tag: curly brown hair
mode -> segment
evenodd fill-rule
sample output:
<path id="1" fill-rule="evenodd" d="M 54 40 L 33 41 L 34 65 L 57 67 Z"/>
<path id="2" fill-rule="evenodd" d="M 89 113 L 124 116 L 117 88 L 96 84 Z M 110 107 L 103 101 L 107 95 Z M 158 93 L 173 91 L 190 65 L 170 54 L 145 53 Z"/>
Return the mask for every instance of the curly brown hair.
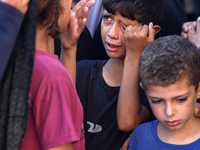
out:
<path id="1" fill-rule="evenodd" d="M 141 55 L 139 63 L 139 76 L 143 86 L 145 90 L 147 90 L 147 86 L 150 85 L 156 85 L 167 86 L 174 83 L 179 80 L 183 78 L 188 78 L 189 84 L 190 85 L 195 85 L 197 89 L 200 79 L 200 56 L 198 52 L 197 48 L 193 43 L 188 40 L 187 40 L 180 36 L 174 35 L 170 35 L 172 36 L 168 36 L 159 38 L 147 46 Z"/>
<path id="2" fill-rule="evenodd" d="M 58 36 L 60 32 L 58 24 L 58 21 L 60 13 L 62 13 L 62 12 L 64 8 L 61 6 L 60 1 L 61 0 L 36 0 L 37 14 L 37 24 L 43 27 L 45 27 L 47 26 L 48 33 L 51 37 L 56 38 Z"/>

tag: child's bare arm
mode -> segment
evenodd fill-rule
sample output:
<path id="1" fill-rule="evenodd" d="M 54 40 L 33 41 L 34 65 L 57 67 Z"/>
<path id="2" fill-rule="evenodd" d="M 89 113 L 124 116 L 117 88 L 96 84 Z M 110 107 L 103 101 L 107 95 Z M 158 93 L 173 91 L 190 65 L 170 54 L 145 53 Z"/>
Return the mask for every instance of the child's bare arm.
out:
<path id="1" fill-rule="evenodd" d="M 129 142 L 130 142 L 131 134 L 129 136 L 123 144 L 121 148 L 119 149 L 122 150 L 128 150 Z"/>
<path id="2" fill-rule="evenodd" d="M 154 40 L 154 37 L 156 33 L 155 29 L 154 29 L 152 24 L 149 24 L 149 26 L 146 25 L 142 26 L 128 26 L 125 31 L 124 36 L 126 48 L 126 54 L 124 63 L 124 67 L 122 79 L 119 96 L 118 103 L 118 112 L 117 110 L 118 125 L 119 129 L 125 131 L 130 131 L 134 129 L 137 125 L 143 122 L 148 120 L 150 118 L 150 114 L 147 108 L 143 105 L 142 106 L 140 102 L 139 91 L 139 59 L 142 52 L 146 46 Z"/>
<path id="3" fill-rule="evenodd" d="M 66 144 L 60 145 L 60 146 L 48 149 L 45 150 L 73 150 L 73 144 L 72 143 L 68 143 Z"/>
<path id="4" fill-rule="evenodd" d="M 61 60 L 63 64 L 70 74 L 74 82 L 75 82 L 76 78 L 76 56 L 78 37 L 79 39 L 80 35 L 84 29 L 85 27 L 88 15 L 88 12 L 90 8 L 95 2 L 95 0 L 83 0 L 79 2 L 71 11 L 70 21 L 69 22 L 67 31 L 64 34 L 60 35 L 61 43 L 62 44 L 61 49 Z"/>
<path id="5" fill-rule="evenodd" d="M 5 3 L 13 7 L 14 7 L 20 11 L 21 13 L 25 14 L 27 12 L 28 8 L 28 4 L 30 0 L 1 0 L 1 2 Z"/>

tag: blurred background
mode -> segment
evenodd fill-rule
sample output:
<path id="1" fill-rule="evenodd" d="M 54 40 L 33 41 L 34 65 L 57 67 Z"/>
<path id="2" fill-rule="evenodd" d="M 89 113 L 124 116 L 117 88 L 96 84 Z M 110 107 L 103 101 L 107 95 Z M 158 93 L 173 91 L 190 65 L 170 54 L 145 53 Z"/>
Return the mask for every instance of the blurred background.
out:
<path id="1" fill-rule="evenodd" d="M 198 16 L 200 16 L 200 0 L 181 0 L 184 6 L 185 10 L 188 15 L 188 19 L 192 21 L 197 19 Z"/>

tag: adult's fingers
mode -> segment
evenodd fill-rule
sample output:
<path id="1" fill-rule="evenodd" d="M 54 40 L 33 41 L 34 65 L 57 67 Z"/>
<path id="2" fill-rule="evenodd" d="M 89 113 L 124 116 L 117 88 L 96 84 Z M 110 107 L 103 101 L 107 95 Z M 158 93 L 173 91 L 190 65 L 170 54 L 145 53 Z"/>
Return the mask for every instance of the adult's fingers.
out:
<path id="1" fill-rule="evenodd" d="M 197 28 L 196 26 L 196 32 L 199 32 L 200 34 L 200 20 L 197 20 L 197 25 L 196 23 Z"/>
<path id="2" fill-rule="evenodd" d="M 84 0 L 80 1 L 72 10 L 72 13 L 76 15 L 77 17 L 78 18 L 80 19 L 83 18 L 81 19 L 86 18 L 88 17 L 88 12 L 91 7 L 95 2 L 95 0 L 88 0 L 90 1 L 86 0 Z"/>
<path id="3" fill-rule="evenodd" d="M 154 23 L 150 22 L 148 27 L 149 29 L 149 41 L 154 41 L 154 39 L 156 34 L 156 30 L 154 29 L 153 24 Z"/>
<path id="4" fill-rule="evenodd" d="M 181 36 L 185 38 L 186 39 L 188 39 L 188 37 L 186 33 L 182 31 L 181 34 Z"/>
<path id="5" fill-rule="evenodd" d="M 81 0 L 80 2 L 76 4 L 76 5 L 72 10 L 77 13 L 78 12 L 85 7 L 86 7 L 90 8 L 95 2 L 95 0 Z"/>

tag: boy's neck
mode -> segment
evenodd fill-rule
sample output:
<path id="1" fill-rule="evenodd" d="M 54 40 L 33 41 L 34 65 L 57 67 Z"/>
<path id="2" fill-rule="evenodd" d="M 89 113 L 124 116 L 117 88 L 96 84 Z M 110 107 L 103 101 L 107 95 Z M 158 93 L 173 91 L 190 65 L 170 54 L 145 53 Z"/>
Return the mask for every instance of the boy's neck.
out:
<path id="1" fill-rule="evenodd" d="M 54 54 L 54 39 L 50 36 L 48 34 L 45 28 L 43 28 L 37 27 L 36 30 L 36 38 L 35 45 L 35 49 L 47 52 Z"/>
<path id="2" fill-rule="evenodd" d="M 103 77 L 106 83 L 110 86 L 115 87 L 120 86 L 122 77 L 123 68 L 124 64 L 124 60 L 114 59 L 110 58 L 103 67 L 103 73 L 102 71 Z"/>
<path id="3" fill-rule="evenodd" d="M 188 144 L 193 142 L 200 138 L 200 119 L 195 117 L 194 116 L 191 123 L 187 125 L 187 123 L 183 128 L 176 130 L 171 130 L 165 126 L 163 125 L 159 122 L 157 128 L 157 134 L 160 140 L 164 142 L 169 144 L 182 145 Z"/>

